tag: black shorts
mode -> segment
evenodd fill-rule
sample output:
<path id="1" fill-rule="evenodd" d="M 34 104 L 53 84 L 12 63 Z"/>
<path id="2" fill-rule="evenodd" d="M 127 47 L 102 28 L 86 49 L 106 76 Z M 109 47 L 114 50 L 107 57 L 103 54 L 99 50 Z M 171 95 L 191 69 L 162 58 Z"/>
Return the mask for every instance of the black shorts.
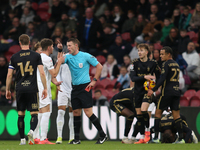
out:
<path id="1" fill-rule="evenodd" d="M 17 108 L 18 111 L 23 111 L 27 110 L 31 112 L 34 111 L 38 111 L 38 94 L 36 93 L 20 93 L 16 92 Z"/>
<path id="2" fill-rule="evenodd" d="M 72 87 L 71 98 L 72 108 L 73 110 L 83 108 L 89 108 L 93 106 L 92 91 L 91 89 L 88 93 L 85 89 L 89 83 L 85 83 L 87 84 L 73 85 Z"/>
<path id="3" fill-rule="evenodd" d="M 110 101 L 110 109 L 114 111 L 115 112 L 120 116 L 123 109 L 127 108 L 133 112 L 134 112 L 135 115 L 136 113 L 135 114 L 135 109 L 134 105 L 129 101 L 131 100 L 123 100 L 117 99 L 117 100 L 112 98 Z"/>
<path id="4" fill-rule="evenodd" d="M 161 109 L 162 110 L 166 108 L 166 107 L 170 107 L 171 110 L 180 110 L 180 96 L 160 96 L 160 98 L 157 105 L 157 109 Z"/>
<path id="5" fill-rule="evenodd" d="M 139 95 L 135 94 L 135 108 L 141 108 L 142 103 L 145 102 L 152 103 L 152 98 L 147 96 L 147 94 L 141 95 Z"/>

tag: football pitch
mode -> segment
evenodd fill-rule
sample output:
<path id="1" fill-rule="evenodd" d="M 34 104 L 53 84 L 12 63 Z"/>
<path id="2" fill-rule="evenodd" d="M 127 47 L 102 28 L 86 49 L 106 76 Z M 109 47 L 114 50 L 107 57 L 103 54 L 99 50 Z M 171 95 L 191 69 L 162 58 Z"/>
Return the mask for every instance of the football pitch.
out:
<path id="1" fill-rule="evenodd" d="M 119 141 L 107 141 L 103 144 L 93 144 L 97 141 L 81 141 L 81 144 L 77 145 L 71 145 L 67 144 L 67 141 L 63 141 L 63 144 L 49 145 L 19 145 L 19 141 L 0 141 L 0 150 L 200 150 L 200 143 L 196 144 L 144 144 L 140 145 L 132 144 L 123 144 Z M 56 141 L 52 141 L 50 142 L 54 142 Z"/>

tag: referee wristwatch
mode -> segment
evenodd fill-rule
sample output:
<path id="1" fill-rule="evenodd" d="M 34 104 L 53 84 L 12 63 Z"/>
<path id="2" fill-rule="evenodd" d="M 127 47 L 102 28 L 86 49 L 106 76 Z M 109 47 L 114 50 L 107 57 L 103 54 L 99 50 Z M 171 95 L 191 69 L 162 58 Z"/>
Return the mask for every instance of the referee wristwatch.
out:
<path id="1" fill-rule="evenodd" d="M 95 81 L 97 81 L 97 79 L 95 78 L 92 79 Z"/>

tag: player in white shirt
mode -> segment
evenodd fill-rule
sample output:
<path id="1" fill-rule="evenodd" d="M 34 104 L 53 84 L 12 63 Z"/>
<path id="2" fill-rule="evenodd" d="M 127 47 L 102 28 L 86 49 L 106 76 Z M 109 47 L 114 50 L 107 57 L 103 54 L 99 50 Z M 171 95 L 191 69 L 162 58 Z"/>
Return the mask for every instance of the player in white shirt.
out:
<path id="1" fill-rule="evenodd" d="M 57 132 L 58 134 L 56 144 L 61 144 L 62 142 L 62 134 L 64 122 L 64 117 L 66 108 L 70 107 L 69 108 L 69 124 L 68 122 L 70 132 L 69 141 L 73 140 L 74 138 L 74 131 L 73 120 L 73 116 L 71 102 L 71 93 L 72 87 L 71 83 L 72 81 L 71 77 L 71 73 L 67 64 L 62 64 L 60 68 L 60 70 L 56 78 L 57 78 L 57 81 L 62 81 L 62 83 L 60 86 L 60 90 L 63 92 L 58 91 L 58 96 L 57 100 L 58 104 L 58 108 L 57 125 Z"/>
<path id="2" fill-rule="evenodd" d="M 40 43 L 42 48 L 41 59 L 42 57 L 42 62 L 44 67 L 44 71 L 46 75 L 47 85 L 47 91 L 48 93 L 47 98 L 43 99 L 39 99 L 39 105 L 38 124 L 36 130 L 35 137 L 33 137 L 38 139 L 35 139 L 35 144 L 55 144 L 48 141 L 47 136 L 49 121 L 50 116 L 52 107 L 51 92 L 51 85 L 50 87 L 51 81 L 56 85 L 57 85 L 58 90 L 60 90 L 59 84 L 60 86 L 61 82 L 57 82 L 56 77 L 59 71 L 59 69 L 61 65 L 61 61 L 58 60 L 57 66 L 54 68 L 52 60 L 49 56 L 53 51 L 53 41 L 49 39 L 43 39 Z M 38 78 L 38 82 L 39 96 L 39 98 L 42 90 L 43 90 L 41 84 L 41 80 L 42 79 Z M 39 135 L 39 126 L 41 130 L 41 138 Z"/>

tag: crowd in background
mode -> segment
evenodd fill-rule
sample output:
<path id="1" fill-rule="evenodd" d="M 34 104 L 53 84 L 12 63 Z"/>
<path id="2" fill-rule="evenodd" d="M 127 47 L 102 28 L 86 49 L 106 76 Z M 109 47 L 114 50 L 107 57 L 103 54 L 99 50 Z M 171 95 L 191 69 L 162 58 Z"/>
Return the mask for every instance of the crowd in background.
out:
<path id="1" fill-rule="evenodd" d="M 132 60 L 139 57 L 137 51 L 137 45 L 143 43 L 148 44 L 151 52 L 150 58 L 154 58 L 158 63 L 161 68 L 162 62 L 160 59 L 159 53 L 162 46 L 170 46 L 173 50 L 174 54 L 174 58 L 178 63 L 182 72 L 183 76 L 188 76 L 191 83 L 187 83 L 181 90 L 188 89 L 190 84 L 199 81 L 200 71 L 200 60 L 199 56 L 200 50 L 200 3 L 196 0 L 68 0 L 64 1 L 58 0 L 27 0 L 21 5 L 18 0 L 11 0 L 7 4 L 1 5 L 0 20 L 0 36 L 1 40 L 0 45 L 0 82 L 1 92 L 0 105 L 12 105 L 12 101 L 6 101 L 3 94 L 7 72 L 8 62 L 5 56 L 5 52 L 12 46 L 18 44 L 18 38 L 21 34 L 25 33 L 29 35 L 31 40 L 30 47 L 32 49 L 35 43 L 44 38 L 49 38 L 53 40 L 54 44 L 54 51 L 51 56 L 54 62 L 56 62 L 58 50 L 56 46 L 58 41 L 62 42 L 64 46 L 62 51 L 67 52 L 66 41 L 72 37 L 78 38 L 81 43 L 80 50 L 91 54 L 95 56 L 102 55 L 107 59 L 103 65 L 103 69 L 101 75 L 101 80 L 106 78 L 117 79 L 114 90 L 119 82 L 121 85 L 120 90 L 130 86 L 129 72 L 129 68 Z M 51 15 L 43 18 L 40 12 L 33 7 L 35 3 L 39 5 L 48 1 L 48 10 L 42 9 Z M 100 91 L 96 90 L 95 95 L 96 99 L 101 98 L 105 100 Z M 96 100 L 93 105 L 99 105 Z M 14 82 L 13 87 L 14 90 Z"/>

